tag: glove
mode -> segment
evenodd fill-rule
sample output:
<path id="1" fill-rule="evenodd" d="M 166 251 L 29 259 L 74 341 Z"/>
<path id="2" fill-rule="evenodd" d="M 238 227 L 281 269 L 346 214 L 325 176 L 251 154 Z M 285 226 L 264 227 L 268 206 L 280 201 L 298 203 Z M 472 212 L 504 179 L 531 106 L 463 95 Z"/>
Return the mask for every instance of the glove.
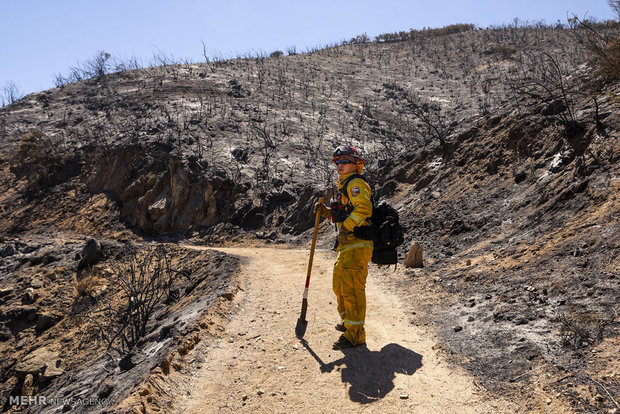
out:
<path id="1" fill-rule="evenodd" d="M 324 204 L 322 203 L 317 202 L 314 206 L 313 211 L 315 213 L 320 210 L 320 215 L 329 219 L 330 219 L 332 218 L 332 214 L 331 209 Z"/>
<path id="2" fill-rule="evenodd" d="M 337 237 L 338 245 L 341 246 L 345 245 L 348 241 L 348 236 L 353 233 L 346 229 L 345 225 L 341 225 Z"/>

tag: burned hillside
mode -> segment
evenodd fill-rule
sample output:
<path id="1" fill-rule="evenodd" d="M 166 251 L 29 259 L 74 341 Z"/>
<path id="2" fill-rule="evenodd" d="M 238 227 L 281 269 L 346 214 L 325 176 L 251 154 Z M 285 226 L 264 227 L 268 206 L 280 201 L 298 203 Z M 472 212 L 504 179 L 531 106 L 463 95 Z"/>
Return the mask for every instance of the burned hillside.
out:
<path id="1" fill-rule="evenodd" d="M 421 35 L 408 41 L 341 45 L 304 54 L 270 58 L 257 57 L 197 64 L 180 64 L 108 74 L 102 69 L 101 75 L 28 96 L 2 110 L 3 152 L 5 156 L 3 188 L 15 187 L 13 179 L 28 185 L 21 193 L 44 195 L 60 185 L 71 185 L 79 195 L 103 193 L 118 206 L 123 220 L 133 227 L 154 235 L 231 222 L 236 230 L 260 226 L 275 228 L 288 216 L 280 209 L 302 193 L 305 186 L 326 187 L 334 179 L 330 164 L 330 151 L 344 139 L 356 143 L 367 154 L 369 175 L 376 171 L 381 160 L 390 159 L 403 150 L 427 145 L 469 128 L 471 117 L 519 100 L 514 79 L 538 74 L 529 68 L 544 67 L 545 54 L 552 54 L 566 76 L 587 59 L 584 50 L 575 42 L 569 29 L 548 27 L 526 28 L 509 27 L 487 30 L 468 30 L 447 35 Z M 4 203 L 3 232 L 20 225 L 18 193 Z M 176 189 L 188 183 L 192 184 L 190 193 Z"/>

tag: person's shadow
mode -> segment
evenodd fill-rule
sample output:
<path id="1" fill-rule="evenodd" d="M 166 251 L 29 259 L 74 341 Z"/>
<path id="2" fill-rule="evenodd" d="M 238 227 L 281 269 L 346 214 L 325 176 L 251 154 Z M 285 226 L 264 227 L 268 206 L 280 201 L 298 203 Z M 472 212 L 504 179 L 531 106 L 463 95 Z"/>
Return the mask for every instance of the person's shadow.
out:
<path id="1" fill-rule="evenodd" d="M 412 375 L 422 366 L 422 355 L 394 343 L 386 345 L 379 351 L 371 351 L 364 345 L 353 348 L 343 349 L 344 357 L 326 364 L 320 359 L 309 346 L 306 341 L 302 341 L 306 348 L 319 363 L 321 372 L 331 372 L 336 366 L 345 365 L 341 370 L 341 377 L 343 382 L 350 383 L 349 396 L 352 401 L 364 404 L 373 402 L 383 398 L 394 389 L 394 379 L 396 373 Z"/>

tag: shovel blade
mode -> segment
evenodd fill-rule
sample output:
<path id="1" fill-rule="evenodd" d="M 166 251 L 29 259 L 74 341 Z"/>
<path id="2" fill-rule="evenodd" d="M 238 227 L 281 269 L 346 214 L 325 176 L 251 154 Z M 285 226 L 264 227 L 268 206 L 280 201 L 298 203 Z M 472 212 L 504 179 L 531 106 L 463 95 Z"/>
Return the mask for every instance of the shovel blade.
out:
<path id="1" fill-rule="evenodd" d="M 297 338 L 301 339 L 305 334 L 308 322 L 306 320 L 306 314 L 308 305 L 307 296 L 307 287 L 305 292 L 304 297 L 302 301 L 302 306 L 300 316 L 298 319 L 295 331 Z"/>
<path id="2" fill-rule="evenodd" d="M 304 336 L 306 331 L 308 322 L 305 320 L 301 318 L 299 318 L 297 322 L 297 324 L 295 330 L 296 337 L 300 339 Z"/>

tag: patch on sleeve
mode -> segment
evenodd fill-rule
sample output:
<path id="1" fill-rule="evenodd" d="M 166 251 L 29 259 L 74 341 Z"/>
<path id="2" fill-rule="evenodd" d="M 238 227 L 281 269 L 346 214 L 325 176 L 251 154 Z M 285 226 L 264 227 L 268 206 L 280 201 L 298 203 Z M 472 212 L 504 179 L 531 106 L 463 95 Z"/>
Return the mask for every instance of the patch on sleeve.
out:
<path id="1" fill-rule="evenodd" d="M 351 189 L 351 193 L 352 197 L 355 197 L 359 195 L 360 194 L 360 190 L 359 186 L 356 186 Z"/>

